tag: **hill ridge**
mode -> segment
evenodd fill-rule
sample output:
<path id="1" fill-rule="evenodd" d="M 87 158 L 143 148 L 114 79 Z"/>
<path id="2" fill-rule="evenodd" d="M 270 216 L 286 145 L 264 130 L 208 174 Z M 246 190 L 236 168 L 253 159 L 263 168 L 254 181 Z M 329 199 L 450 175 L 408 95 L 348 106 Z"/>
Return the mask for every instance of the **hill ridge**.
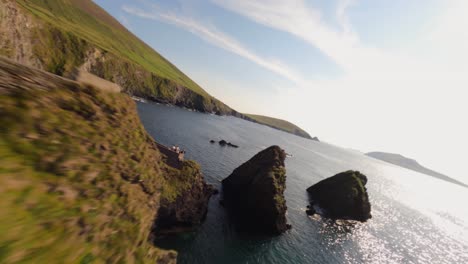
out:
<path id="1" fill-rule="evenodd" d="M 468 188 L 468 185 L 462 182 L 443 174 L 432 170 L 425 167 L 420 164 L 414 159 L 408 158 L 400 154 L 381 152 L 371 152 L 364 154 L 370 157 L 395 165 L 427 175 L 449 182 Z"/>

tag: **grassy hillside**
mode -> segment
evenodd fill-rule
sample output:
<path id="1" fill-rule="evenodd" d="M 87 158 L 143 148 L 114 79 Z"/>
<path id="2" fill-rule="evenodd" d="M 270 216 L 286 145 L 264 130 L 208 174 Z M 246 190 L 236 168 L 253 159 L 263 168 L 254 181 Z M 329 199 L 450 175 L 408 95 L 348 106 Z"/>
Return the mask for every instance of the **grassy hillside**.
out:
<path id="1" fill-rule="evenodd" d="M 76 72 L 75 68 L 81 68 L 109 81 L 114 82 L 121 86 L 124 92 L 149 99 L 191 108 L 204 112 L 213 112 L 223 115 L 232 115 L 245 118 L 228 106 L 211 96 L 198 85 L 163 57 L 129 31 L 103 9 L 90 0 L 18 0 L 16 1 L 0 1 L 0 55 L 6 56 L 16 61 L 34 66 L 62 76 L 72 77 Z M 255 116 L 254 121 L 305 137 L 309 138 L 308 134 L 288 122 L 259 116 Z"/>
<path id="2" fill-rule="evenodd" d="M 116 83 L 121 86 L 124 92 L 154 100 L 195 109 L 204 112 L 215 112 L 221 114 L 234 115 L 238 114 L 226 105 L 211 96 L 172 64 L 122 26 L 119 22 L 90 0 L 20 0 L 16 1 L 0 1 L 0 55 L 6 56 L 18 62 L 24 63 L 62 76 L 71 77 L 76 73 L 77 68 L 90 72 L 102 78 Z"/>
<path id="3" fill-rule="evenodd" d="M 189 161 L 183 162 L 181 170 L 170 169 L 165 163 L 154 142 L 144 129 L 138 117 L 135 103 L 127 95 L 106 92 L 30 68 L 15 64 L 0 57 L 0 155 L 0 263 L 175 263 L 176 252 L 157 249 L 151 244 L 152 231 L 157 220 L 172 224 L 171 219 L 160 219 L 159 212 L 163 207 L 161 200 L 168 206 L 175 200 L 198 212 L 207 206 L 201 202 L 184 199 L 192 196 L 201 197 L 194 189 L 204 193 L 206 186 L 197 163 Z M 199 223 L 200 219 L 186 212 L 185 216 Z"/>
<path id="4" fill-rule="evenodd" d="M 208 96 L 205 91 L 172 64 L 151 48 L 131 33 L 116 20 L 92 1 L 88 0 L 17 0 L 18 3 L 42 20 L 50 23 L 61 31 L 65 32 L 96 46 L 121 58 L 128 60 L 141 66 L 145 69 L 158 75 L 158 76 L 172 80 L 188 88 L 201 95 Z M 77 48 L 76 53 L 83 52 Z"/>
<path id="5" fill-rule="evenodd" d="M 259 123 L 287 132 L 306 138 L 311 139 L 311 136 L 305 131 L 299 127 L 287 121 L 280 119 L 264 116 L 260 115 L 248 114 L 243 114 L 250 118 Z"/>

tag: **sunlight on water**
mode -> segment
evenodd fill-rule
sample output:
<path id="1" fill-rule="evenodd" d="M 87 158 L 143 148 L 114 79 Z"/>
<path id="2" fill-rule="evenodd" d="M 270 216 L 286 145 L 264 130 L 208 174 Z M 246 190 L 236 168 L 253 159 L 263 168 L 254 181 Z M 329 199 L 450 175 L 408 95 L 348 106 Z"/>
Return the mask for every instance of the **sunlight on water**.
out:
<path id="1" fill-rule="evenodd" d="M 221 117 L 206 115 L 150 104 L 138 104 L 140 116 L 148 132 L 163 144 L 177 144 L 187 150 L 187 156 L 201 163 L 206 180 L 220 189 L 220 180 L 228 176 L 234 169 L 265 147 L 277 144 L 293 155 L 286 160 L 287 178 L 286 198 L 288 209 L 287 218 L 294 228 L 280 236 L 271 238 L 257 238 L 240 235 L 232 228 L 223 208 L 219 206 L 219 195 L 211 199 L 206 221 L 196 232 L 159 240 L 159 246 L 179 250 L 178 263 L 468 263 L 468 207 L 464 204 L 468 199 L 468 189 L 408 170 L 375 160 L 353 151 L 346 150 L 327 144 L 308 140 L 232 117 Z M 372 207 L 372 219 L 365 223 L 334 222 L 317 216 L 309 217 L 304 213 L 308 200 L 305 189 L 320 180 L 349 169 L 359 170 L 369 177 L 367 186 Z M 209 144 L 209 140 L 222 138 L 239 145 L 239 149 L 229 149 Z"/>

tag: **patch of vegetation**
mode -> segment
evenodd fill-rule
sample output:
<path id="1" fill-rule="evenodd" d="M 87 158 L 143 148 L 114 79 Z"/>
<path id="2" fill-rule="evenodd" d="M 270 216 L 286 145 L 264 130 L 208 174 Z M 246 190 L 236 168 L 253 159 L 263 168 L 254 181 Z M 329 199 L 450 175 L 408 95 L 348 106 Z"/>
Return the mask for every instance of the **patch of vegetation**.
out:
<path id="1" fill-rule="evenodd" d="M 160 159 L 159 153 L 139 121 L 134 102 L 129 97 L 122 94 L 105 93 L 90 86 L 84 86 L 22 67 L 8 69 L 4 60 L 0 60 L 0 146 L 0 227 L 0 263 L 7 263 L 121 263 L 154 263 L 172 253 L 158 249 L 147 241 L 158 205 L 159 195 L 166 183 L 159 165 Z"/>
<path id="2" fill-rule="evenodd" d="M 266 125 L 271 127 L 277 129 L 290 133 L 306 138 L 310 139 L 311 137 L 308 133 L 299 127 L 285 120 L 269 117 L 260 115 L 248 114 L 243 114 L 246 116 L 250 118 L 254 121 L 258 123 Z"/>
<path id="3" fill-rule="evenodd" d="M 161 163 L 162 170 L 165 172 L 163 174 L 166 180 L 161 196 L 161 200 L 162 199 L 168 202 L 172 202 L 180 195 L 184 193 L 187 189 L 191 187 L 194 182 L 196 181 L 196 177 L 200 177 L 201 171 L 199 164 L 193 161 L 188 160 L 183 162 L 181 170 L 174 169 Z"/>

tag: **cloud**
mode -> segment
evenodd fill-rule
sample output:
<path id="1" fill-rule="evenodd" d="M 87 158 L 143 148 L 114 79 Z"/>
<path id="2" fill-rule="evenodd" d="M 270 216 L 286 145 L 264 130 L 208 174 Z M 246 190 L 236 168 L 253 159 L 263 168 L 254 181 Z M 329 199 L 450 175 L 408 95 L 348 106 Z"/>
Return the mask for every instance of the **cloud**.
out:
<path id="1" fill-rule="evenodd" d="M 337 7 L 336 12 L 336 16 L 339 23 L 345 33 L 346 34 L 351 35 L 355 35 L 355 34 L 352 29 L 352 27 L 347 14 L 347 9 L 354 4 L 355 0 L 340 0 Z"/>
<path id="2" fill-rule="evenodd" d="M 468 146 L 467 134 L 468 128 L 460 125 L 468 111 L 465 92 L 468 82 L 468 35 L 465 29 L 468 24 L 468 17 L 463 11 L 468 9 L 468 2 L 464 0 L 448 0 L 445 10 L 439 10 L 439 15 L 430 19 L 430 27 L 420 36 L 412 36 L 415 47 L 404 47 L 400 50 L 387 50 L 364 43 L 355 30 L 347 14 L 356 0 L 339 0 L 334 13 L 339 28 L 324 21 L 320 10 L 301 0 L 210 0 L 217 5 L 245 17 L 256 23 L 287 33 L 308 43 L 319 50 L 342 68 L 344 74 L 332 79 L 305 80 L 289 67 L 276 60 L 264 58 L 249 49 L 240 42 L 212 25 L 178 14 L 155 9 L 150 11 L 124 7 L 125 12 L 145 18 L 172 24 L 191 32 L 211 44 L 243 57 L 262 67 L 297 83 L 296 89 L 281 89 L 273 96 L 268 96 L 268 105 L 260 105 L 253 99 L 244 109 L 287 119 L 302 126 L 319 137 L 336 144 L 366 151 L 377 150 L 396 152 L 415 157 L 422 162 L 455 176 L 463 170 L 463 154 Z M 284 105 L 288 107 L 271 107 L 271 105 Z M 450 153 L 450 160 L 443 153 Z M 227 92 L 220 91 L 220 97 Z M 205 81 L 208 87 L 211 81 Z"/>
<path id="3" fill-rule="evenodd" d="M 269 114 L 288 119 L 302 125 L 308 130 L 330 142 L 367 151 L 378 150 L 397 152 L 418 158 L 422 162 L 453 175 L 461 174 L 463 152 L 468 146 L 468 141 L 464 135 L 468 132 L 468 127 L 459 124 L 468 108 L 464 101 L 468 79 L 468 37 L 466 29 L 468 18 L 464 12 L 468 7 L 468 2 L 464 0 L 448 0 L 444 10 L 439 10 L 439 15 L 430 19 L 431 26 L 423 36 L 414 36 L 415 48 L 406 47 L 399 50 L 390 50 L 374 47 L 362 41 L 354 30 L 347 14 L 354 1 L 339 0 L 335 14 L 340 28 L 338 29 L 325 22 L 319 9 L 312 7 L 302 0 L 211 0 L 217 5 L 247 18 L 256 23 L 287 33 L 308 43 L 322 52 L 343 69 L 344 74 L 334 79 L 318 80 L 310 80 L 308 86 L 282 91 L 278 96 L 279 102 L 289 107 L 278 109 L 270 109 Z M 451 153 L 450 159 L 440 153 Z M 303 113 L 311 113 L 307 118 Z M 344 127 L 351 128 L 343 131 Z"/>
<path id="4" fill-rule="evenodd" d="M 309 7 L 304 0 L 291 0 L 287 1 L 275 0 L 212 0 L 213 3 L 246 17 L 258 23 L 283 31 L 287 32 L 310 43 L 320 50 L 343 68 L 349 69 L 357 66 L 352 63 L 361 52 L 357 45 L 358 40 L 355 34 L 351 30 L 345 14 L 346 9 L 352 3 L 349 1 L 341 1 L 337 13 L 340 24 L 344 27 L 344 31 L 337 31 L 322 21 L 320 11 Z"/>
<path id="5" fill-rule="evenodd" d="M 156 20 L 171 24 L 188 31 L 204 40 L 212 45 L 216 46 L 230 52 L 238 55 L 253 62 L 258 65 L 291 81 L 297 84 L 304 84 L 305 80 L 293 70 L 277 59 L 271 59 L 260 56 L 246 47 L 234 38 L 231 36 L 221 31 L 211 24 L 203 23 L 192 18 L 176 14 L 172 12 L 164 12 L 158 9 L 153 6 L 153 10 L 150 12 L 137 8 L 127 6 L 123 6 L 122 9 L 126 13 L 147 19 Z"/>

